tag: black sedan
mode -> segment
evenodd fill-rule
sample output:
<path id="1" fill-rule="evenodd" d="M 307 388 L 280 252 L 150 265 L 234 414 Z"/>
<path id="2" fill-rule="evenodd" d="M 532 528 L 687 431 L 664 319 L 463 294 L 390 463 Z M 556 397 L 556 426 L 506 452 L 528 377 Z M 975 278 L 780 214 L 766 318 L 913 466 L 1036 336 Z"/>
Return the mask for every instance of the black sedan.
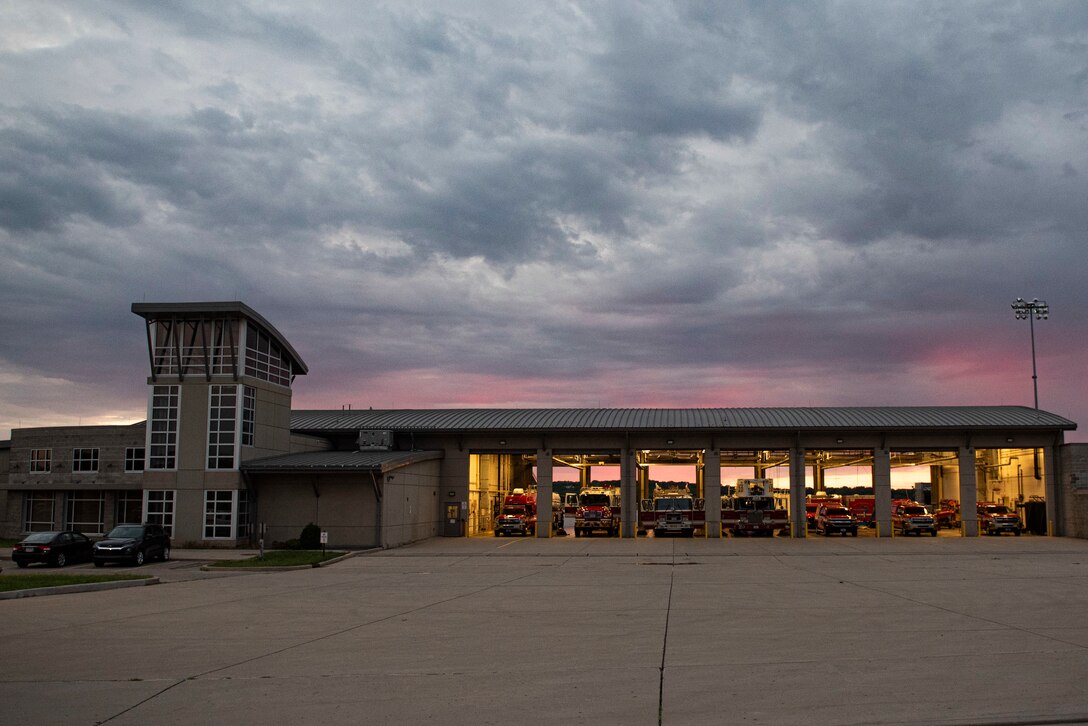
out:
<path id="1" fill-rule="evenodd" d="M 14 546 L 11 558 L 22 569 L 35 562 L 48 564 L 59 568 L 71 563 L 89 561 L 92 556 L 92 543 L 84 534 L 69 530 L 65 531 L 38 532 L 29 535 Z"/>

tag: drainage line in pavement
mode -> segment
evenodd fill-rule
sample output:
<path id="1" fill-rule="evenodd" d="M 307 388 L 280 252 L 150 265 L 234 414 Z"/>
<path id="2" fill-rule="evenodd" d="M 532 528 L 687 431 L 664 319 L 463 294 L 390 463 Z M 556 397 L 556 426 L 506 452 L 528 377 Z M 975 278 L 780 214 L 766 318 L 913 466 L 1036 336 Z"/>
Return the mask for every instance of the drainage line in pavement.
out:
<path id="1" fill-rule="evenodd" d="M 669 624 L 671 613 L 671 604 L 674 580 L 675 576 L 675 568 L 670 569 L 670 585 L 666 611 L 661 661 L 659 669 L 659 697 L 658 720 L 658 726 L 662 726 L 663 720 L 663 687 L 667 648 L 667 644 Z M 675 566 L 675 544 L 674 549 L 673 563 Z"/>

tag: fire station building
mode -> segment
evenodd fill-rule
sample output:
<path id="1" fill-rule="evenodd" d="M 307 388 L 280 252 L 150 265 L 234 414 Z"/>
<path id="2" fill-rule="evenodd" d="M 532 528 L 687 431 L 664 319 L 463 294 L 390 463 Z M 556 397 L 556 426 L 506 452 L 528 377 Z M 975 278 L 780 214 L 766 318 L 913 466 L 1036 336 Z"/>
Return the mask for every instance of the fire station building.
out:
<path id="1" fill-rule="evenodd" d="M 719 502 L 734 476 L 771 477 L 790 513 L 790 535 L 806 537 L 805 499 L 835 480 L 836 472 L 865 470 L 877 536 L 892 536 L 893 471 L 910 470 L 927 502 L 952 502 L 959 514 L 958 533 L 971 538 L 980 534 L 975 504 L 994 501 L 1020 513 L 1024 531 L 1038 535 L 1088 536 L 1088 445 L 1063 442 L 1077 424 L 1053 413 L 1020 406 L 801 408 L 292 410 L 292 385 L 310 369 L 282 332 L 242 302 L 134 303 L 131 311 L 142 320 L 147 346 L 147 421 L 125 426 L 88 426 L 15 429 L 9 442 L 0 442 L 0 537 L 70 527 L 97 536 L 122 522 L 151 521 L 165 525 L 177 546 L 249 546 L 260 536 L 269 544 L 294 539 L 308 522 L 320 525 L 335 547 L 392 547 L 429 537 L 490 535 L 499 501 L 516 487 L 536 492 L 538 517 L 547 522 L 555 491 L 608 479 L 618 492 L 622 537 L 636 537 L 639 503 L 652 495 L 655 473 L 673 465 L 695 473 L 691 487 L 700 501 Z M 705 506 L 706 537 L 721 537 L 719 506 Z M 551 535 L 545 526 L 535 536 Z"/>

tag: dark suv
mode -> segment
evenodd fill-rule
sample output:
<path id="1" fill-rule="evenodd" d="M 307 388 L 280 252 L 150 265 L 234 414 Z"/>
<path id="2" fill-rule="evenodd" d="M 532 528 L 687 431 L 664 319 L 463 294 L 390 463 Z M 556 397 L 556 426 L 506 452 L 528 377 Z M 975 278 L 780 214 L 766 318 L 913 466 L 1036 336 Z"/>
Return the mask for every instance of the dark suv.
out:
<path id="1" fill-rule="evenodd" d="M 109 562 L 125 562 L 137 566 L 141 565 L 147 560 L 156 557 L 163 561 L 168 560 L 170 555 L 170 539 L 160 524 L 126 524 L 118 525 L 107 534 L 105 538 L 94 544 L 92 559 L 95 566 L 100 567 Z"/>

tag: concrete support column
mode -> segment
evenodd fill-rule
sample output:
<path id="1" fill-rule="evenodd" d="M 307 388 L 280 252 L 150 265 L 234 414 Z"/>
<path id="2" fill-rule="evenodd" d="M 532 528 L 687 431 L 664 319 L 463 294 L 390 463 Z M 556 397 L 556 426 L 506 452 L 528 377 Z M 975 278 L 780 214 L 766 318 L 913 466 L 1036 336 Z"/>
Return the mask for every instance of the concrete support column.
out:
<path id="1" fill-rule="evenodd" d="M 586 466 L 580 469 L 579 478 L 579 482 L 580 488 L 585 488 L 589 487 L 592 481 L 591 466 Z"/>
<path id="2" fill-rule="evenodd" d="M 703 457 L 703 471 L 702 476 L 704 495 L 705 516 L 707 536 L 711 538 L 720 538 L 721 532 L 721 485 L 720 450 L 707 450 Z"/>
<path id="3" fill-rule="evenodd" d="M 551 450 L 545 449 L 537 449 L 537 515 L 536 538 L 547 538 L 552 535 L 551 524 L 553 515 L 552 506 L 553 482 L 553 466 Z"/>
<path id="4" fill-rule="evenodd" d="M 635 451 L 627 448 L 622 450 L 620 471 L 621 487 L 621 538 L 635 538 L 637 531 L 638 501 L 638 489 L 636 473 Z"/>
<path id="5" fill-rule="evenodd" d="M 1047 533 L 1052 536 L 1058 536 L 1064 534 L 1064 528 L 1059 514 L 1062 510 L 1061 496 L 1062 490 L 1059 480 L 1059 449 L 1055 446 L 1043 449 L 1044 465 L 1044 488 L 1046 503 Z"/>
<path id="6" fill-rule="evenodd" d="M 796 445 L 790 452 L 789 463 L 790 515 L 791 519 L 792 537 L 801 538 L 807 537 L 805 475 L 805 449 Z"/>
<path id="7" fill-rule="evenodd" d="M 825 472 L 818 464 L 814 464 L 813 469 L 814 491 L 819 493 L 823 493 L 826 491 Z"/>
<path id="8" fill-rule="evenodd" d="M 635 470 L 637 482 L 637 499 L 651 499 L 650 485 L 649 480 L 648 467 L 637 467 L 636 465 Z"/>
<path id="9" fill-rule="evenodd" d="M 959 493 L 962 523 L 964 536 L 971 537 L 977 537 L 979 533 L 977 514 L 977 473 L 975 449 L 971 447 L 959 448 L 958 456 L 959 464 Z"/>
<path id="10" fill-rule="evenodd" d="M 874 490 L 874 518 L 877 525 L 878 537 L 892 537 L 891 510 L 891 478 L 890 451 L 885 448 L 874 448 L 873 471 L 872 475 Z"/>

